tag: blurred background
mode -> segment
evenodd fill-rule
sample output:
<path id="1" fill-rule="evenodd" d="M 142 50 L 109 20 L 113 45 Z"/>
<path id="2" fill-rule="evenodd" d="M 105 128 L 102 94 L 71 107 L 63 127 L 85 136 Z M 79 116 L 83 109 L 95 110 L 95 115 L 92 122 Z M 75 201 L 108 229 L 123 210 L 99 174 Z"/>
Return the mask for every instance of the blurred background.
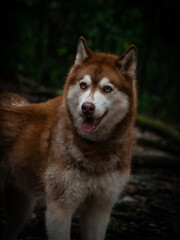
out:
<path id="1" fill-rule="evenodd" d="M 179 66 L 180 49 L 179 44 L 179 6 L 177 0 L 153 0 L 149 1 L 139 0 L 98 0 L 94 1 L 88 0 L 66 0 L 2 0 L 0 6 L 0 69 L 1 93 L 3 90 L 3 82 L 14 81 L 14 88 L 18 79 L 23 77 L 28 81 L 34 82 L 42 85 L 49 89 L 55 89 L 56 93 L 61 93 L 66 75 L 70 67 L 74 61 L 78 39 L 82 35 L 86 38 L 89 45 L 94 51 L 102 51 L 115 54 L 121 54 L 129 45 L 133 44 L 137 45 L 139 58 L 138 63 L 137 76 L 139 100 L 139 112 L 173 123 L 177 126 L 179 122 L 179 98 L 180 75 Z"/>
<path id="2" fill-rule="evenodd" d="M 63 87 L 68 71 L 74 62 L 78 40 L 80 36 L 84 36 L 92 50 L 105 52 L 119 55 L 132 44 L 136 45 L 138 50 L 137 84 L 138 88 L 138 113 L 136 124 L 137 143 L 133 150 L 132 168 L 130 180 L 121 198 L 117 202 L 112 212 L 111 219 L 108 227 L 106 240 L 180 240 L 180 149 L 179 119 L 180 115 L 180 44 L 179 22 L 180 16 L 179 1 L 175 0 L 77 0 L 1 0 L 0 7 L 0 93 L 16 92 L 34 102 L 38 102 L 46 100 L 62 93 Z M 31 218 L 19 235 L 18 240 L 47 240 L 44 215 L 45 208 L 37 206 Z M 74 218 L 71 232 L 72 240 L 80 240 L 79 218 Z M 4 228 L 5 222 L 2 209 L 0 206 L 0 239 Z"/>

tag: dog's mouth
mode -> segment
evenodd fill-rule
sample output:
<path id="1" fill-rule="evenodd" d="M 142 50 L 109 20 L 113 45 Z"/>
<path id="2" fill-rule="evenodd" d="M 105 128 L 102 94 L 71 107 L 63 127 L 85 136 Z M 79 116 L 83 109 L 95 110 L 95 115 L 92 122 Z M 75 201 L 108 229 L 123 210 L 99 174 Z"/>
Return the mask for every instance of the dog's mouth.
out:
<path id="1" fill-rule="evenodd" d="M 82 124 L 82 128 L 84 132 L 89 133 L 93 132 L 100 124 L 103 118 L 105 117 L 108 112 L 109 111 L 105 111 L 103 115 L 102 116 L 98 118 L 94 118 L 90 116 L 84 116 L 83 119 Z"/>

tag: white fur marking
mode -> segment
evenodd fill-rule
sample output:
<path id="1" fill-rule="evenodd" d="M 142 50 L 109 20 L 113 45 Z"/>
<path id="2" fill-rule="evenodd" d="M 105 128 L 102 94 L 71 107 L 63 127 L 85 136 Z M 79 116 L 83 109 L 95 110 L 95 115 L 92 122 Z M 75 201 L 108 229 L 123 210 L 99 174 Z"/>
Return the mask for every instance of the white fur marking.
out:
<path id="1" fill-rule="evenodd" d="M 103 80 L 100 81 L 100 87 L 103 88 L 106 86 L 110 86 L 113 90 L 114 88 L 114 86 L 113 85 L 108 78 L 105 77 L 101 79 Z"/>
<path id="2" fill-rule="evenodd" d="M 79 82 L 77 84 L 70 86 L 67 95 L 67 103 L 68 105 L 74 120 L 74 124 L 78 131 L 80 135 L 86 138 L 97 141 L 105 139 L 112 130 L 116 124 L 120 122 L 124 118 L 127 113 L 129 109 L 129 103 L 128 96 L 123 92 L 115 88 L 111 94 L 103 94 L 98 88 L 94 93 L 92 98 L 91 89 L 90 87 L 85 91 L 83 93 L 79 86 Z M 82 111 L 81 106 L 85 101 L 91 102 L 95 105 L 95 109 L 93 117 L 98 118 L 102 116 L 106 111 L 108 111 L 107 115 L 103 119 L 98 127 L 92 133 L 88 134 L 83 131 L 81 127 L 82 121 Z M 107 79 L 102 79 L 104 83 L 108 83 Z"/>
<path id="3" fill-rule="evenodd" d="M 87 85 L 88 87 L 91 83 L 91 79 L 90 75 L 85 75 L 81 81 L 80 82 L 80 83 L 85 82 Z"/>

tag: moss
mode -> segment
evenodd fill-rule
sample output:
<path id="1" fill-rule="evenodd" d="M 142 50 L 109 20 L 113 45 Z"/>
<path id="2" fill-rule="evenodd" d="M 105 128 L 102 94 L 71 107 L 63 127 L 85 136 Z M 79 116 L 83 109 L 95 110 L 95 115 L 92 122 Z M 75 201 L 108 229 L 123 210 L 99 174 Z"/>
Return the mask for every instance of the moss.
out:
<path id="1" fill-rule="evenodd" d="M 180 136 L 178 132 L 173 129 L 173 128 L 168 126 L 160 121 L 154 120 L 151 119 L 141 115 L 138 115 L 136 119 L 136 124 L 141 127 L 155 132 L 166 138 L 169 141 L 173 141 L 176 145 L 180 144 Z"/>

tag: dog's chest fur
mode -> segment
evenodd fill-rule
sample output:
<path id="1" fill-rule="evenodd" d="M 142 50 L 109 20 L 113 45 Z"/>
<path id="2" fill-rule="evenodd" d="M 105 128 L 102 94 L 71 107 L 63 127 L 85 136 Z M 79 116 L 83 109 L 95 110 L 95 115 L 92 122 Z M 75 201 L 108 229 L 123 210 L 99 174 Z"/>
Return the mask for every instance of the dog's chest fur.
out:
<path id="1" fill-rule="evenodd" d="M 62 202 L 69 201 L 80 205 L 87 198 L 92 196 L 110 201 L 114 202 L 122 190 L 128 179 L 130 162 L 130 145 L 126 143 L 126 149 L 124 144 L 117 142 L 118 143 L 112 142 L 96 143 L 83 139 L 79 136 L 73 133 L 71 128 L 68 124 L 68 120 L 65 116 L 57 122 L 56 131 L 52 133 L 52 148 L 50 152 L 51 159 L 50 160 L 51 163 L 46 172 L 47 191 L 52 191 L 55 198 Z"/>
<path id="2" fill-rule="evenodd" d="M 96 176 L 90 175 L 76 168 L 65 169 L 61 170 L 61 176 L 59 176 L 59 170 L 56 165 L 52 165 L 46 173 L 46 178 L 48 185 L 47 191 L 51 191 L 53 186 L 53 195 L 59 202 L 64 203 L 74 204 L 77 209 L 77 205 L 81 205 L 86 199 L 91 197 L 96 198 L 103 201 L 113 202 L 115 201 L 127 182 L 129 174 L 128 171 L 122 172 L 117 171 L 106 173 Z"/>

